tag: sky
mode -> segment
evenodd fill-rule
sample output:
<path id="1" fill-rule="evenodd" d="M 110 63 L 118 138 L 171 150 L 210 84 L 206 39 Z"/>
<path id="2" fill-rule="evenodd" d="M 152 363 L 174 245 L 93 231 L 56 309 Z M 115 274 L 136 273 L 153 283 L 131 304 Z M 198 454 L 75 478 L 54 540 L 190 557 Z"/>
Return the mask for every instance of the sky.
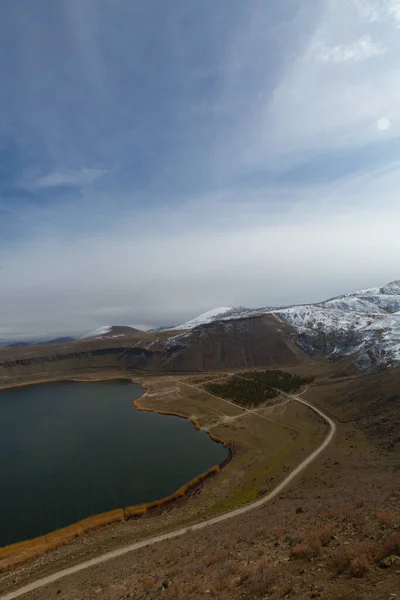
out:
<path id="1" fill-rule="evenodd" d="M 4 0 L 0 12 L 0 340 L 86 332 L 103 325 L 116 324 L 150 327 L 180 323 L 218 305 L 255 307 L 317 301 L 356 289 L 384 284 L 400 277 L 400 0 L 282 0 L 278 3 L 259 0 L 96 0 Z"/>

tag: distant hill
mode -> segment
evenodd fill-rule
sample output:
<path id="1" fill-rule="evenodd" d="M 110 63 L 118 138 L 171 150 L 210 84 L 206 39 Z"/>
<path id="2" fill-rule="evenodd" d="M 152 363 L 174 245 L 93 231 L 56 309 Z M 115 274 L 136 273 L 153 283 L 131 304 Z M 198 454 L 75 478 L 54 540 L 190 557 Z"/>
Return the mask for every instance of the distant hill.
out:
<path id="1" fill-rule="evenodd" d="M 145 332 L 129 326 L 109 325 L 98 328 L 79 339 L 79 350 L 83 342 L 123 348 L 133 345 L 136 352 L 123 352 L 127 368 L 137 365 L 139 352 L 143 365 L 153 370 L 192 371 L 243 368 L 262 366 L 304 364 L 311 360 L 350 360 L 362 371 L 375 372 L 400 364 L 400 279 L 382 287 L 370 288 L 344 294 L 318 303 L 276 307 L 266 306 L 256 309 L 224 307 L 218 307 L 178 326 Z M 32 345 L 66 344 L 75 341 L 70 337 L 61 337 L 49 341 L 37 340 L 12 342 L 8 347 L 15 348 Z"/>
<path id="2" fill-rule="evenodd" d="M 75 338 L 68 336 L 64 336 L 66 337 L 61 337 L 57 338 L 47 341 L 41 342 L 41 344 L 54 344 L 69 343 L 77 340 Z"/>
<path id="3" fill-rule="evenodd" d="M 144 333 L 139 330 L 135 328 L 128 326 L 123 326 L 107 325 L 99 328 L 89 333 L 82 337 L 82 339 L 102 339 L 122 337 L 132 335 L 139 333 Z"/>
<path id="4" fill-rule="evenodd" d="M 11 348 L 21 347 L 25 347 L 33 345 L 41 345 L 54 344 L 69 343 L 77 340 L 75 338 L 68 336 L 64 336 L 66 337 L 61 337 L 49 340 L 41 341 L 34 340 L 30 341 L 21 341 L 9 343 L 5 346 Z"/>

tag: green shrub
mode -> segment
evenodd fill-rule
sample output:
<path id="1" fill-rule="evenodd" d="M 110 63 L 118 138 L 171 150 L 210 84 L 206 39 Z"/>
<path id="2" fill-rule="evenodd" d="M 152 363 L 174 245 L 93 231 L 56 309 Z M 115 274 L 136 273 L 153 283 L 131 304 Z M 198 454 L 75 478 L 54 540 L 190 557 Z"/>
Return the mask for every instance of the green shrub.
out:
<path id="1" fill-rule="evenodd" d="M 309 378 L 305 378 L 278 370 L 268 370 L 264 371 L 251 371 L 236 375 L 231 376 L 226 382 L 220 383 L 209 383 L 205 386 L 208 391 L 223 398 L 229 399 L 236 403 L 248 407 L 257 406 L 269 399 L 276 397 L 282 391 L 287 393 L 296 391 L 303 385 L 313 380 Z"/>

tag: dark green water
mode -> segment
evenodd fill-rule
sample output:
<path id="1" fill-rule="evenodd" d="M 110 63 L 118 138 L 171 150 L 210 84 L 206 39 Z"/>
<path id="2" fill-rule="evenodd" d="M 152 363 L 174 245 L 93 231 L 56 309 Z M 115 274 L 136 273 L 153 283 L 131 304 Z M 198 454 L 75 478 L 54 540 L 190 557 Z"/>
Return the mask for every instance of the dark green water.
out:
<path id="1" fill-rule="evenodd" d="M 196 431 L 188 420 L 137 411 L 132 402 L 144 393 L 139 385 L 121 381 L 96 383 L 54 383 L 9 389 L 0 392 L 0 546 L 41 535 L 70 524 L 89 516 L 114 509 L 151 501 L 167 496 L 189 480 L 226 458 L 228 452 L 223 446 L 212 441 L 206 433 Z"/>

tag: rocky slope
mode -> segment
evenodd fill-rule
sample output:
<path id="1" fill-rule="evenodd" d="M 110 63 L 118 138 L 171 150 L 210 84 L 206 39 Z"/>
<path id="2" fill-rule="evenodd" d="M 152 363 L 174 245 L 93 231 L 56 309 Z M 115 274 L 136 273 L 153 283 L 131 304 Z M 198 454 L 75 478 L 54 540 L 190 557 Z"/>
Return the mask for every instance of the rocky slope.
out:
<path id="1" fill-rule="evenodd" d="M 163 350 L 158 367 L 166 370 L 183 371 L 191 371 L 231 369 L 280 365 L 298 365 L 310 362 L 310 358 L 296 343 L 296 332 L 287 324 L 278 320 L 274 315 L 256 315 L 249 318 L 239 318 L 228 320 L 217 320 L 197 326 L 185 332 L 165 338 L 160 342 Z M 154 349 L 155 345 L 153 342 L 147 349 Z"/>
<path id="2" fill-rule="evenodd" d="M 297 334 L 297 345 L 310 355 L 316 358 L 322 355 L 330 359 L 352 356 L 359 368 L 370 370 L 394 366 L 400 362 L 400 281 L 394 281 L 380 288 L 371 288 L 339 296 L 320 303 L 285 307 L 253 309 L 218 308 L 174 328 L 192 330 L 213 322 L 225 323 L 265 315 L 275 316 L 280 322 L 291 326 Z"/>

